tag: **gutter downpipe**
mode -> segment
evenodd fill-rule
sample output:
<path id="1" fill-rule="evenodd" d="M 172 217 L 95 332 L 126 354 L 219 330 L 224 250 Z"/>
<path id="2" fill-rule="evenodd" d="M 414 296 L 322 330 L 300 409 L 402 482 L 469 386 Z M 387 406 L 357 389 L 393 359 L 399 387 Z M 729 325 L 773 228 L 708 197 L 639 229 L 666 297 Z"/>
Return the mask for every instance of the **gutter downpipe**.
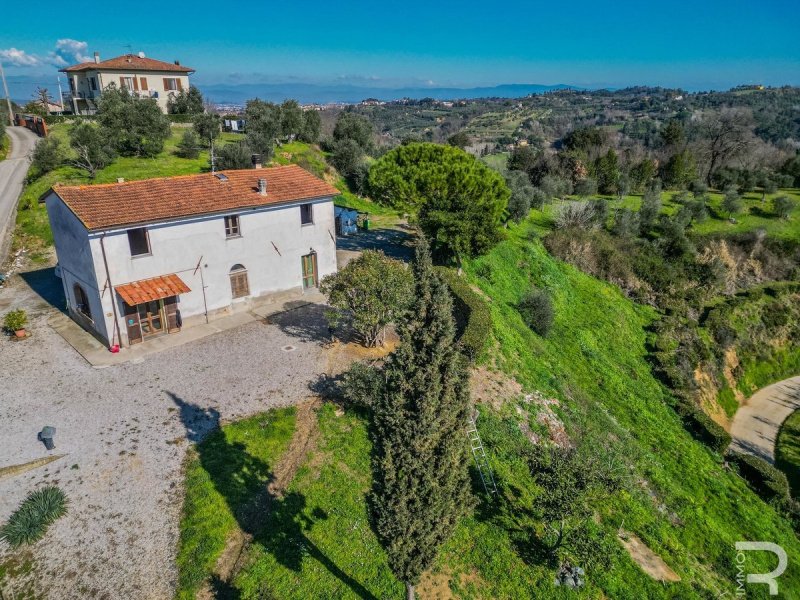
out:
<path id="1" fill-rule="evenodd" d="M 114 317 L 114 326 L 112 329 L 112 337 L 109 349 L 114 346 L 113 339 L 115 332 L 120 346 L 122 346 L 118 323 L 118 318 L 115 299 L 115 293 L 114 288 L 110 279 L 110 273 L 107 261 L 104 243 L 104 239 L 107 234 L 103 232 L 100 238 L 101 249 L 108 283 L 110 291 L 110 295 L 112 306 L 112 310 Z"/>

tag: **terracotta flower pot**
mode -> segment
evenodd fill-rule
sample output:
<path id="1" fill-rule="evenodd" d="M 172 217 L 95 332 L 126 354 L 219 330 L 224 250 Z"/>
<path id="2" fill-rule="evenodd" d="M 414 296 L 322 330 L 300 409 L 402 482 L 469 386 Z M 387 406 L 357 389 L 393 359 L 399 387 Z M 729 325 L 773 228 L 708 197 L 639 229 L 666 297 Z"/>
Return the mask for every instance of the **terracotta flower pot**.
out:
<path id="1" fill-rule="evenodd" d="M 23 327 L 23 329 L 17 330 L 15 332 L 15 336 L 18 338 L 24 338 L 26 335 L 26 331 Z"/>

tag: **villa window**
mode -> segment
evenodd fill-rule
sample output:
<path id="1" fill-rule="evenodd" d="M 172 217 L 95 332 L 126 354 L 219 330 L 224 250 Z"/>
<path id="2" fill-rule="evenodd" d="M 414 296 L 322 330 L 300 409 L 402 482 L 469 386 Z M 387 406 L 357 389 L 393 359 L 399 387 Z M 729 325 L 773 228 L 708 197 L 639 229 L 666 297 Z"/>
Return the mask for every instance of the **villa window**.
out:
<path id="1" fill-rule="evenodd" d="M 301 214 L 301 225 L 306 225 L 313 224 L 313 205 L 309 203 L 300 206 Z"/>
<path id="2" fill-rule="evenodd" d="M 224 216 L 225 233 L 227 238 L 240 237 L 240 231 L 239 216 L 237 215 Z"/>
<path id="3" fill-rule="evenodd" d="M 179 78 L 163 78 L 164 89 L 167 91 L 181 91 L 182 87 Z"/>
<path id="4" fill-rule="evenodd" d="M 133 257 L 147 255 L 151 253 L 149 238 L 146 228 L 129 229 L 127 232 L 131 255 Z"/>

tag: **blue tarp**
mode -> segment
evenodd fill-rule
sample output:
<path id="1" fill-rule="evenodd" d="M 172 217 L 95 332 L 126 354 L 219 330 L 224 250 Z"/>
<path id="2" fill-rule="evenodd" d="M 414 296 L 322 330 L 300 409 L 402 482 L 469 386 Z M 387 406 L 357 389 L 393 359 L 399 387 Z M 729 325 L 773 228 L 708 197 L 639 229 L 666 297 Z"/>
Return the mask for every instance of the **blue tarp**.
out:
<path id="1" fill-rule="evenodd" d="M 343 207 L 335 206 L 334 211 L 336 222 L 337 234 L 344 236 L 357 233 L 357 226 L 358 212 L 354 210 Z"/>

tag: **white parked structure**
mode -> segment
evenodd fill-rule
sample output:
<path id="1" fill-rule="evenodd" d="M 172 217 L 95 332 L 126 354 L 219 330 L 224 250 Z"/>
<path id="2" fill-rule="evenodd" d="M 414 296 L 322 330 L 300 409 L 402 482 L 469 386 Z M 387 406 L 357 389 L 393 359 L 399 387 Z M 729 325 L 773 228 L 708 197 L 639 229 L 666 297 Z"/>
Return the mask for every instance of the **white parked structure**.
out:
<path id="1" fill-rule="evenodd" d="M 64 104 L 75 114 L 94 114 L 97 110 L 97 102 L 103 91 L 113 83 L 118 88 L 124 88 L 137 98 L 148 99 L 155 99 L 163 112 L 167 113 L 169 97 L 189 88 L 189 74 L 194 73 L 194 69 L 180 65 L 179 61 L 170 63 L 145 57 L 144 52 L 137 55 L 129 54 L 101 61 L 98 53 L 94 53 L 94 60 L 67 67 L 59 70 L 67 75 L 69 91 L 64 94 Z"/>
<path id="2" fill-rule="evenodd" d="M 296 165 L 232 171 L 107 184 L 78 186 L 56 185 L 43 195 L 51 225 L 69 314 L 77 322 L 111 347 L 135 344 L 154 336 L 170 333 L 220 312 L 230 312 L 233 306 L 258 296 L 289 290 L 315 289 L 321 277 L 336 272 L 336 244 L 333 198 L 339 191 Z"/>

